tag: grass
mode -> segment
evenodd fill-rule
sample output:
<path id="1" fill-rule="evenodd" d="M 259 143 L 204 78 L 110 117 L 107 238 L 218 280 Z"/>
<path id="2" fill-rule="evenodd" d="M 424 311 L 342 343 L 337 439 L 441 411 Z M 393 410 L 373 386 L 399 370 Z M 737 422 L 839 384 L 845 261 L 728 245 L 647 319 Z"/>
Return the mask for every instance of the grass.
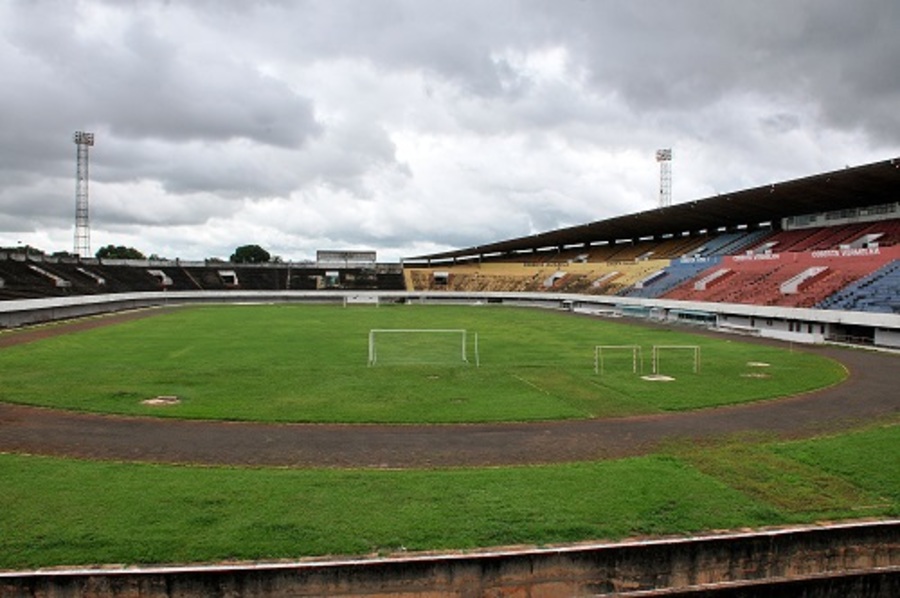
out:
<path id="1" fill-rule="evenodd" d="M 693 409 L 784 396 L 834 384 L 846 375 L 839 364 L 815 355 L 673 331 L 638 327 L 544 310 L 483 306 L 362 306 L 285 305 L 279 306 L 219 306 L 184 309 L 162 315 L 4 349 L 0 354 L 0 400 L 88 411 L 172 417 L 262 421 L 423 423 L 525 421 L 618 416 Z M 481 368 L 456 363 L 367 367 L 368 333 L 371 328 L 462 328 L 478 333 Z M 650 349 L 655 344 L 701 346 L 702 372 L 694 375 L 689 351 L 664 354 L 662 372 L 676 378 L 672 383 L 648 382 L 631 373 L 631 353 L 605 355 L 604 376 L 593 373 L 594 345 L 638 344 L 642 346 L 648 373 Z M 164 408 L 143 406 L 142 400 L 162 395 L 177 395 L 182 403 Z M 763 372 L 746 364 L 751 362 L 768 363 Z"/>
<path id="2" fill-rule="evenodd" d="M 404 550 L 461 550 L 509 544 L 549 544 L 858 517 L 896 516 L 900 510 L 900 474 L 893 458 L 900 443 L 900 425 L 889 423 L 831 437 L 794 442 L 740 439 L 701 446 L 678 446 L 640 458 L 545 466 L 404 471 L 257 469 L 92 462 L 0 453 L 0 569 L 107 563 L 134 564 L 296 558 L 305 556 L 378 554 Z M 422 307 L 230 306 L 180 310 L 157 317 L 0 350 L 0 400 L 115 413 L 271 421 L 432 422 L 578 418 L 689 409 L 782 396 L 835 383 L 845 375 L 839 364 L 804 353 L 537 310 L 482 307 Z M 463 328 L 478 332 L 483 368 L 442 365 L 365 367 L 369 328 Z M 631 374 L 631 353 L 608 357 L 603 377 L 593 373 L 594 345 L 640 344 L 646 356 L 653 344 L 702 346 L 702 374 L 692 374 L 690 360 L 668 360 L 663 369 L 676 381 L 650 384 Z M 161 411 L 141 405 L 142 398 L 175 393 L 184 402 Z M 769 363 L 762 370 L 749 362 Z"/>
<path id="3" fill-rule="evenodd" d="M 825 439 L 775 446 L 775 453 L 810 467 L 814 467 L 831 476 L 844 480 L 868 494 L 869 498 L 865 503 L 859 503 L 854 507 L 861 512 L 886 506 L 889 516 L 900 516 L 900 460 L 897 455 L 900 450 L 900 436 L 897 425 L 887 424 L 864 432 L 840 435 Z"/>
<path id="4" fill-rule="evenodd" d="M 900 441 L 900 425 L 893 423 L 824 438 L 790 442 L 727 442 L 700 450 L 685 446 L 660 454 L 624 460 L 527 467 L 397 471 L 210 468 L 89 462 L 20 455 L 0 455 L 0 569 L 106 563 L 150 563 L 297 558 L 305 556 L 378 554 L 406 550 L 453 550 L 512 544 L 534 545 L 770 525 L 865 516 L 897 516 L 900 505 L 900 469 L 892 458 Z"/>

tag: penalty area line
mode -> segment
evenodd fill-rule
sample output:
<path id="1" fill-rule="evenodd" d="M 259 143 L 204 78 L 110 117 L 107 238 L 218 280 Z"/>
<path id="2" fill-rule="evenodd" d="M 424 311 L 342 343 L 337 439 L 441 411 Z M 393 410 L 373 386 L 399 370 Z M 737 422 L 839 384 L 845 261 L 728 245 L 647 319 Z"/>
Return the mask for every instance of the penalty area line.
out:
<path id="1" fill-rule="evenodd" d="M 512 377 L 540 392 L 551 397 L 551 393 L 537 384 L 522 377 L 516 374 L 511 374 Z"/>

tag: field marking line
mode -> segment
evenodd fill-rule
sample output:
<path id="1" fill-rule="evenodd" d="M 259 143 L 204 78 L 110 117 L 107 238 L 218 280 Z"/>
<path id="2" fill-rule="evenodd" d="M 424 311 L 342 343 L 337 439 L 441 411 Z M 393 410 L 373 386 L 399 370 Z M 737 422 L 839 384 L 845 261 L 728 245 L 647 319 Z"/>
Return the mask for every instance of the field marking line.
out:
<path id="1" fill-rule="evenodd" d="M 552 396 L 549 391 L 541 387 L 535 383 L 528 380 L 516 374 L 509 374 L 514 378 L 529 386 L 542 393 L 549 396 Z"/>

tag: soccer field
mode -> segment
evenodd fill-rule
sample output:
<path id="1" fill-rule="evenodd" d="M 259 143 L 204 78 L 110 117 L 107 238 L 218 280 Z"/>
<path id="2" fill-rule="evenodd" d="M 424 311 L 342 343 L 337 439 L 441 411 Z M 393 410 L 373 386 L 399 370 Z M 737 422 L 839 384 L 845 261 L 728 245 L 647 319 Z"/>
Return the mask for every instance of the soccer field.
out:
<path id="1" fill-rule="evenodd" d="M 839 364 L 815 355 L 775 347 L 658 328 L 629 325 L 557 311 L 482 305 L 456 306 L 393 305 L 344 307 L 320 305 L 235 305 L 183 308 L 156 316 L 5 349 L 0 357 L 0 400 L 88 411 L 170 417 L 287 422 L 407 423 L 493 422 L 596 418 L 686 410 L 786 396 L 838 383 L 846 374 Z M 464 342 L 460 334 L 388 334 L 375 337 L 379 360 L 371 364 L 371 330 L 466 330 Z M 692 347 L 687 351 L 663 350 L 657 367 L 668 381 L 650 380 L 653 346 Z M 602 374 L 596 371 L 596 346 L 640 346 L 636 373 L 634 350 L 604 350 Z M 159 397 L 176 398 L 177 404 L 148 405 L 146 401 Z"/>
<path id="2" fill-rule="evenodd" d="M 861 517 L 896 516 L 900 490 L 896 468 L 884 467 L 881 454 L 898 443 L 896 416 L 836 435 L 786 442 L 763 436 L 708 438 L 702 445 L 677 440 L 634 458 L 506 467 L 322 468 L 171 465 L 0 453 L 0 569 L 103 563 L 185 563 L 299 558 L 303 556 L 388 554 L 410 550 L 456 550 L 515 544 L 535 545 Z M 692 409 L 786 395 L 839 381 L 846 373 L 841 365 L 814 355 L 734 340 L 541 310 L 488 306 L 353 306 L 282 305 L 181 308 L 150 317 L 3 348 L 0 352 L 1 400 L 104 412 L 267 421 L 432 422 L 579 418 Z M 370 329 L 465 329 L 470 343 L 478 333 L 480 366 L 462 363 L 458 336 L 445 363 L 368 365 Z M 647 374 L 653 345 L 700 346 L 700 372 L 693 373 L 692 350 L 663 353 L 660 370 L 674 380 L 651 383 L 632 371 L 634 351 L 611 349 L 604 357 L 603 375 L 594 371 L 595 346 L 640 345 Z M 178 404 L 153 407 L 142 403 L 147 397 L 178 396 Z M 435 361 L 419 346 L 403 361 Z"/>

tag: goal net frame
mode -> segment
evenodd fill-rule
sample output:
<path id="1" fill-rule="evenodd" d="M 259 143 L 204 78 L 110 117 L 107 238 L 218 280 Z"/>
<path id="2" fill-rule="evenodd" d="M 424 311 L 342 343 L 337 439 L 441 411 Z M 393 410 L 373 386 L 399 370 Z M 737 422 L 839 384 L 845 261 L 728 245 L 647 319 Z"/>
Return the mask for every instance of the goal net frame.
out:
<path id="1" fill-rule="evenodd" d="M 379 307 L 380 305 L 380 296 L 376 294 L 367 294 L 362 293 L 358 294 L 347 294 L 343 296 L 343 307 L 345 308 L 351 305 L 363 305 Z"/>
<path id="2" fill-rule="evenodd" d="M 700 345 L 654 345 L 652 349 L 652 360 L 653 374 L 660 374 L 660 360 L 659 356 L 660 350 L 673 350 L 692 351 L 693 355 L 693 374 L 700 374 L 701 358 Z"/>
<path id="3" fill-rule="evenodd" d="M 630 350 L 632 353 L 632 373 L 636 374 L 640 371 L 643 374 L 643 362 L 642 349 L 640 345 L 596 345 L 594 349 L 594 370 L 595 374 L 604 375 L 604 366 L 603 351 L 619 351 Z"/>
<path id="4" fill-rule="evenodd" d="M 378 362 L 378 356 L 376 339 L 379 334 L 438 334 L 459 335 L 460 359 L 462 363 L 469 365 L 468 350 L 469 340 L 470 334 L 467 329 L 370 329 L 368 337 L 368 366 L 375 366 Z M 480 368 L 480 357 L 478 339 L 478 332 L 471 333 L 473 343 L 474 365 Z"/>

